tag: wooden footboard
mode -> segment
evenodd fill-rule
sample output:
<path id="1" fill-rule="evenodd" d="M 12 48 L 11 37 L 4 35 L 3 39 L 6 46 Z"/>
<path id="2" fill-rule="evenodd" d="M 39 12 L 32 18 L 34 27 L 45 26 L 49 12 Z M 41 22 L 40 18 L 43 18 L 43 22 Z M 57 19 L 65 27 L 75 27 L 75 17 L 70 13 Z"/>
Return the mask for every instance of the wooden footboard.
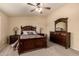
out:
<path id="1" fill-rule="evenodd" d="M 19 55 L 24 52 L 27 51 L 34 49 L 32 50 L 40 48 L 46 48 L 47 46 L 47 37 L 45 36 L 41 38 L 35 38 L 29 39 L 31 38 L 27 39 L 19 39 L 19 43 L 18 50 Z"/>

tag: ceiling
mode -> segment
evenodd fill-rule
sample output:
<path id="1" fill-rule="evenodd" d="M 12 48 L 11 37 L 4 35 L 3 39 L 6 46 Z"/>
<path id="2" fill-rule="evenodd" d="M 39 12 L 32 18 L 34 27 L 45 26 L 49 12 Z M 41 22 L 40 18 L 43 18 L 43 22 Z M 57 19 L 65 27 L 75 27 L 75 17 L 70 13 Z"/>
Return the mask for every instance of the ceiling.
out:
<path id="1" fill-rule="evenodd" d="M 66 4 L 62 3 L 41 3 L 41 7 L 51 7 L 51 10 L 49 10 L 43 9 L 43 14 L 41 14 L 38 12 L 37 11 L 31 12 L 29 11 L 35 8 L 34 6 L 27 5 L 27 3 L 0 3 L 0 10 L 5 13 L 9 16 L 21 16 L 32 15 L 43 16 L 47 16 L 48 15 L 53 11 L 63 6 L 64 5 Z M 34 2 L 33 4 L 35 4 Z"/>

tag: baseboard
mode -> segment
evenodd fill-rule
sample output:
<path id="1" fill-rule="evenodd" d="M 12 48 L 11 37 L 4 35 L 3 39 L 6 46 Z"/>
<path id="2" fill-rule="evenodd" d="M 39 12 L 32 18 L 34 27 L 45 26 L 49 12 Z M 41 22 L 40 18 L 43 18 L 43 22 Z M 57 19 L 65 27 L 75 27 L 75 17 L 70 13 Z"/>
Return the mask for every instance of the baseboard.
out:
<path id="1" fill-rule="evenodd" d="M 79 49 L 75 48 L 71 48 L 77 51 L 79 51 Z"/>

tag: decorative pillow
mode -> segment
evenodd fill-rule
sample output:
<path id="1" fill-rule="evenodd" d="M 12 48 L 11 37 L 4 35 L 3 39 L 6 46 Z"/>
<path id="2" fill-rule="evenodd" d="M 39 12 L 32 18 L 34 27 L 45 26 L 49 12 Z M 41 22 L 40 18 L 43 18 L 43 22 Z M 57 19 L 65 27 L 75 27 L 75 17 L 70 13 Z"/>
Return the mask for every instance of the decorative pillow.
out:
<path id="1" fill-rule="evenodd" d="M 33 32 L 27 32 L 28 35 L 34 35 Z"/>

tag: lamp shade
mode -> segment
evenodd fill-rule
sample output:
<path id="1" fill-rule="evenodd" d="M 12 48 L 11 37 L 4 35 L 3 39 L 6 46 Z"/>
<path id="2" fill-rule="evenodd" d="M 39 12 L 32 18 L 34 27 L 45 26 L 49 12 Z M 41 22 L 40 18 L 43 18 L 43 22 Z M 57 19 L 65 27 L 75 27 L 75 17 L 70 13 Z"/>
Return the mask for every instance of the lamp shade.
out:
<path id="1" fill-rule="evenodd" d="M 13 30 L 14 31 L 18 31 L 20 29 L 18 27 L 14 27 Z"/>

